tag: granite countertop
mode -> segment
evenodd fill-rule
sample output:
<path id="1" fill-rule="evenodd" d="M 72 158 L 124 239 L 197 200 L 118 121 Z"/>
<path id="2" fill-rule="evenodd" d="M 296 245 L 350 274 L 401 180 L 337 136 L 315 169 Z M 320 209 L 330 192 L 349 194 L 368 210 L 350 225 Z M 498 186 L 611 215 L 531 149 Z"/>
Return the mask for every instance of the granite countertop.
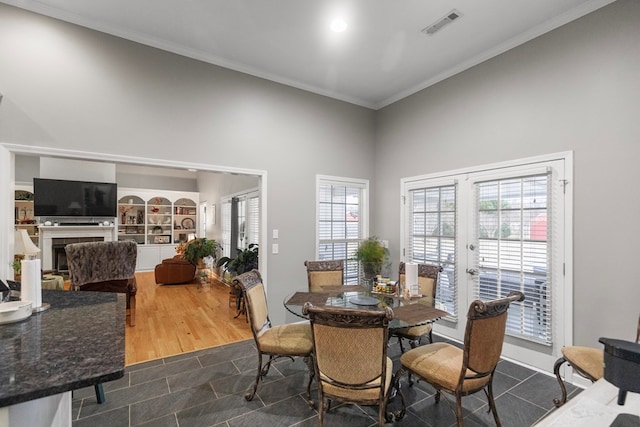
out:
<path id="1" fill-rule="evenodd" d="M 11 405 L 72 390 L 123 377 L 125 356 L 125 294 L 99 292 L 42 290 L 43 302 L 50 303 L 51 308 L 39 313 L 35 313 L 21 322 L 0 325 L 0 407 Z"/>

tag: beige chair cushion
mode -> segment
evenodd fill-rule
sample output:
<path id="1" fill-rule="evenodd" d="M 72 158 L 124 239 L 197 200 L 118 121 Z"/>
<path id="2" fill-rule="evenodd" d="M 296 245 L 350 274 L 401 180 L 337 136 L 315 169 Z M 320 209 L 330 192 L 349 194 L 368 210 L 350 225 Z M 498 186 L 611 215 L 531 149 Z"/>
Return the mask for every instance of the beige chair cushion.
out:
<path id="1" fill-rule="evenodd" d="M 604 353 L 602 349 L 577 346 L 562 347 L 562 353 L 569 363 L 571 365 L 585 372 L 596 380 L 602 378 L 604 374 L 603 370 L 604 362 Z"/>
<path id="2" fill-rule="evenodd" d="M 308 273 L 309 277 L 309 292 L 320 292 L 323 290 L 322 287 L 327 286 L 342 286 L 343 282 L 343 271 L 312 271 Z"/>
<path id="3" fill-rule="evenodd" d="M 320 377 L 322 381 L 324 392 L 347 400 L 377 400 L 379 397 L 379 389 L 377 388 L 362 390 L 353 390 L 336 386 L 326 382 L 327 378 L 320 371 Z M 387 357 L 385 382 L 384 384 L 385 396 L 389 388 L 393 371 L 393 364 L 391 359 Z M 379 378 L 366 384 L 369 385 L 380 384 L 380 378 Z"/>
<path id="4" fill-rule="evenodd" d="M 259 346 L 263 352 L 272 353 L 278 353 L 292 355 L 306 355 L 311 353 L 313 346 L 310 323 L 296 323 L 294 324 L 289 324 L 272 327 L 263 331 L 258 337 Z"/>
<path id="5" fill-rule="evenodd" d="M 397 329 L 394 333 L 397 335 L 410 339 L 415 340 L 431 332 L 432 328 L 432 324 L 422 325 L 413 327 Z"/>
<path id="6" fill-rule="evenodd" d="M 402 365 L 408 368 L 430 383 L 439 385 L 448 390 L 455 390 L 458 383 L 462 367 L 463 357 L 463 350 L 447 343 L 435 343 L 418 347 L 407 352 L 401 356 L 401 361 Z M 464 382 L 462 390 L 464 391 L 480 389 L 489 381 L 490 377 L 480 378 L 482 379 L 467 380 Z M 468 371 L 468 375 L 473 375 L 472 371 Z"/>

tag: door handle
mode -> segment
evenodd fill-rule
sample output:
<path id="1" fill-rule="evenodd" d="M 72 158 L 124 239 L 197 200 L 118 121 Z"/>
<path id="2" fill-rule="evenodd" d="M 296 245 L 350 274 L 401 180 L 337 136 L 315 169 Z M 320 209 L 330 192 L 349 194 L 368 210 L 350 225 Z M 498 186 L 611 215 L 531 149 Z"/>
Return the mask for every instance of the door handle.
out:
<path id="1" fill-rule="evenodd" d="M 478 270 L 476 269 L 471 268 L 467 268 L 466 271 L 468 274 L 472 275 L 476 275 L 478 274 Z"/>

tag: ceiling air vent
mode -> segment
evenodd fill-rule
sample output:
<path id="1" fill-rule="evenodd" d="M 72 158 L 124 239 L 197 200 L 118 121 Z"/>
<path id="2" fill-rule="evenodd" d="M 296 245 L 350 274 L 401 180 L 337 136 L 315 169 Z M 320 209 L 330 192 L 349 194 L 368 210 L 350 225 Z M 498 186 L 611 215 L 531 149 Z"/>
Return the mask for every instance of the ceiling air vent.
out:
<path id="1" fill-rule="evenodd" d="M 450 23 L 462 16 L 460 12 L 454 9 L 446 15 L 431 25 L 420 31 L 428 35 L 432 35 Z"/>

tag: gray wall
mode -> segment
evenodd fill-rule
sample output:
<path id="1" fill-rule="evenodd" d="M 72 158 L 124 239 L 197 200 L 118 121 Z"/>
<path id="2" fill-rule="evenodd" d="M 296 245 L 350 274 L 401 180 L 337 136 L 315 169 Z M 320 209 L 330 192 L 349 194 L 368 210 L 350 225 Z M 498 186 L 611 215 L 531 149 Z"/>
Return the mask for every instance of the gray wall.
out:
<path id="1" fill-rule="evenodd" d="M 399 253 L 399 211 L 388 203 L 399 199 L 400 178 L 464 167 L 568 150 L 575 152 L 574 203 L 575 343 L 595 346 L 600 335 L 631 339 L 639 310 L 640 288 L 635 270 L 639 253 L 634 239 L 640 234 L 640 192 L 634 188 L 639 179 L 640 138 L 640 1 L 619 0 L 613 4 L 395 104 L 375 112 L 170 54 L 0 4 L 0 90 L 5 94 L 0 107 L 0 142 L 72 149 L 266 170 L 268 174 L 268 229 L 279 228 L 280 254 L 268 257 L 270 307 L 276 324 L 286 319 L 280 302 L 289 291 L 304 286 L 303 260 L 314 256 L 315 173 L 372 179 L 372 233 L 390 240 L 392 252 Z"/>
<path id="2" fill-rule="evenodd" d="M 286 320 L 282 301 L 289 292 L 307 286 L 303 261 L 315 257 L 315 174 L 322 174 L 372 179 L 375 112 L 370 110 L 182 57 L 4 5 L 0 5 L 0 90 L 4 95 L 0 108 L 0 142 L 225 166 L 267 171 L 268 229 L 279 228 L 279 254 L 267 257 L 269 301 L 274 323 Z"/>
<path id="3" fill-rule="evenodd" d="M 376 170 L 376 234 L 391 238 L 391 253 L 399 252 L 399 209 L 385 209 L 386 201 L 399 201 L 401 178 L 538 155 L 574 150 L 574 340 L 577 344 L 599 346 L 597 339 L 602 336 L 633 339 L 640 309 L 640 286 L 636 267 L 640 251 L 635 240 L 640 234 L 640 192 L 636 187 L 640 177 L 640 1 L 620 0 L 615 3 L 384 109 L 377 115 Z"/>

